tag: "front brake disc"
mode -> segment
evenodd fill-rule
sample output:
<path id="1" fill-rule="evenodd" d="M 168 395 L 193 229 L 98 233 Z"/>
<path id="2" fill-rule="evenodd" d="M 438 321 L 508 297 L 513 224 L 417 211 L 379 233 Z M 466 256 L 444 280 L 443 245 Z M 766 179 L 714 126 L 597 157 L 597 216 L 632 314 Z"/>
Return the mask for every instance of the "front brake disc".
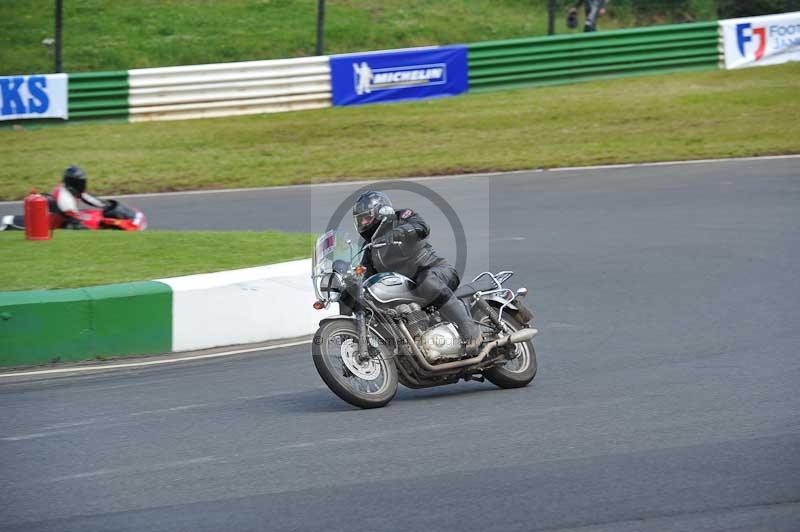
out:
<path id="1" fill-rule="evenodd" d="M 371 357 L 363 362 L 359 361 L 359 351 L 358 344 L 352 339 L 347 339 L 342 343 L 340 353 L 343 361 L 348 370 L 354 374 L 358 378 L 369 381 L 374 380 L 380 376 L 380 363 L 376 359 Z"/>

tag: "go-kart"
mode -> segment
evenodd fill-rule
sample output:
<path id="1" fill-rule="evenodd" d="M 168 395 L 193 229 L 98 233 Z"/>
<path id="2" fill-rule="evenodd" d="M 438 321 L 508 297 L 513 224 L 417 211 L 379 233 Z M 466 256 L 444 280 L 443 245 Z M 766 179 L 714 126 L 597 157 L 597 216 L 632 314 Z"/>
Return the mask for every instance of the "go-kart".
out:
<path id="1" fill-rule="evenodd" d="M 80 211 L 80 221 L 89 229 L 93 230 L 108 229 L 112 229 L 128 231 L 141 231 L 146 229 L 147 225 L 147 221 L 146 217 L 140 210 L 126 205 L 116 200 L 110 199 L 104 200 L 107 206 L 102 209 L 88 209 Z"/>
<path id="2" fill-rule="evenodd" d="M 52 210 L 49 214 L 50 228 L 55 229 L 78 229 L 101 230 L 110 229 L 128 231 L 144 231 L 147 226 L 147 219 L 143 212 L 114 199 L 106 199 L 104 208 L 87 209 L 79 211 L 78 224 L 74 218 L 68 218 Z M 24 216 L 10 216 L 0 216 L 0 230 L 24 230 Z"/>

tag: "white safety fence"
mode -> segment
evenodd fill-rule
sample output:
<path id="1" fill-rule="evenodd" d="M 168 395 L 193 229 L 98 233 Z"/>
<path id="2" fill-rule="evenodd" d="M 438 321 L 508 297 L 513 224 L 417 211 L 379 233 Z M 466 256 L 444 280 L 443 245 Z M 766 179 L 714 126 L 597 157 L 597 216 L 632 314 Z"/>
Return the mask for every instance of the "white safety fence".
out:
<path id="1" fill-rule="evenodd" d="M 331 107 L 331 79 L 329 58 L 325 56 L 303 58 L 139 69 L 129 70 L 129 109 L 131 122 L 201 118 L 280 112 Z"/>

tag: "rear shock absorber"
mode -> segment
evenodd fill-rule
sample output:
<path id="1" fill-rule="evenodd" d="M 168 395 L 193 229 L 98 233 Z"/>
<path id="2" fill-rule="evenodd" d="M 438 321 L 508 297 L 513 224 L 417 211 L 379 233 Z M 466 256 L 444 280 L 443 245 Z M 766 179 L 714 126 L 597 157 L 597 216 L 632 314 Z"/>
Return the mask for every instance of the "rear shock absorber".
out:
<path id="1" fill-rule="evenodd" d="M 505 331 L 505 327 L 501 321 L 500 322 L 499 316 L 494 308 L 489 305 L 487 301 L 481 298 L 476 300 L 475 307 L 485 314 L 496 327 L 501 331 Z"/>

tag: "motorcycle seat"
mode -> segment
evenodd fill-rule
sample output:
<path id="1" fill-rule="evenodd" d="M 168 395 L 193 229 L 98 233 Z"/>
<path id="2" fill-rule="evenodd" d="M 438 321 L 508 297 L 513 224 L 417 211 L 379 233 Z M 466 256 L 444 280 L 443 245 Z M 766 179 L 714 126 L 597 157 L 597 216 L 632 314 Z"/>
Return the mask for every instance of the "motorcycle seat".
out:
<path id="1" fill-rule="evenodd" d="M 455 297 L 459 299 L 463 299 L 471 296 L 480 291 L 482 292 L 496 289 L 497 287 L 491 279 L 487 277 L 482 278 L 472 282 L 460 285 L 454 292 Z"/>

